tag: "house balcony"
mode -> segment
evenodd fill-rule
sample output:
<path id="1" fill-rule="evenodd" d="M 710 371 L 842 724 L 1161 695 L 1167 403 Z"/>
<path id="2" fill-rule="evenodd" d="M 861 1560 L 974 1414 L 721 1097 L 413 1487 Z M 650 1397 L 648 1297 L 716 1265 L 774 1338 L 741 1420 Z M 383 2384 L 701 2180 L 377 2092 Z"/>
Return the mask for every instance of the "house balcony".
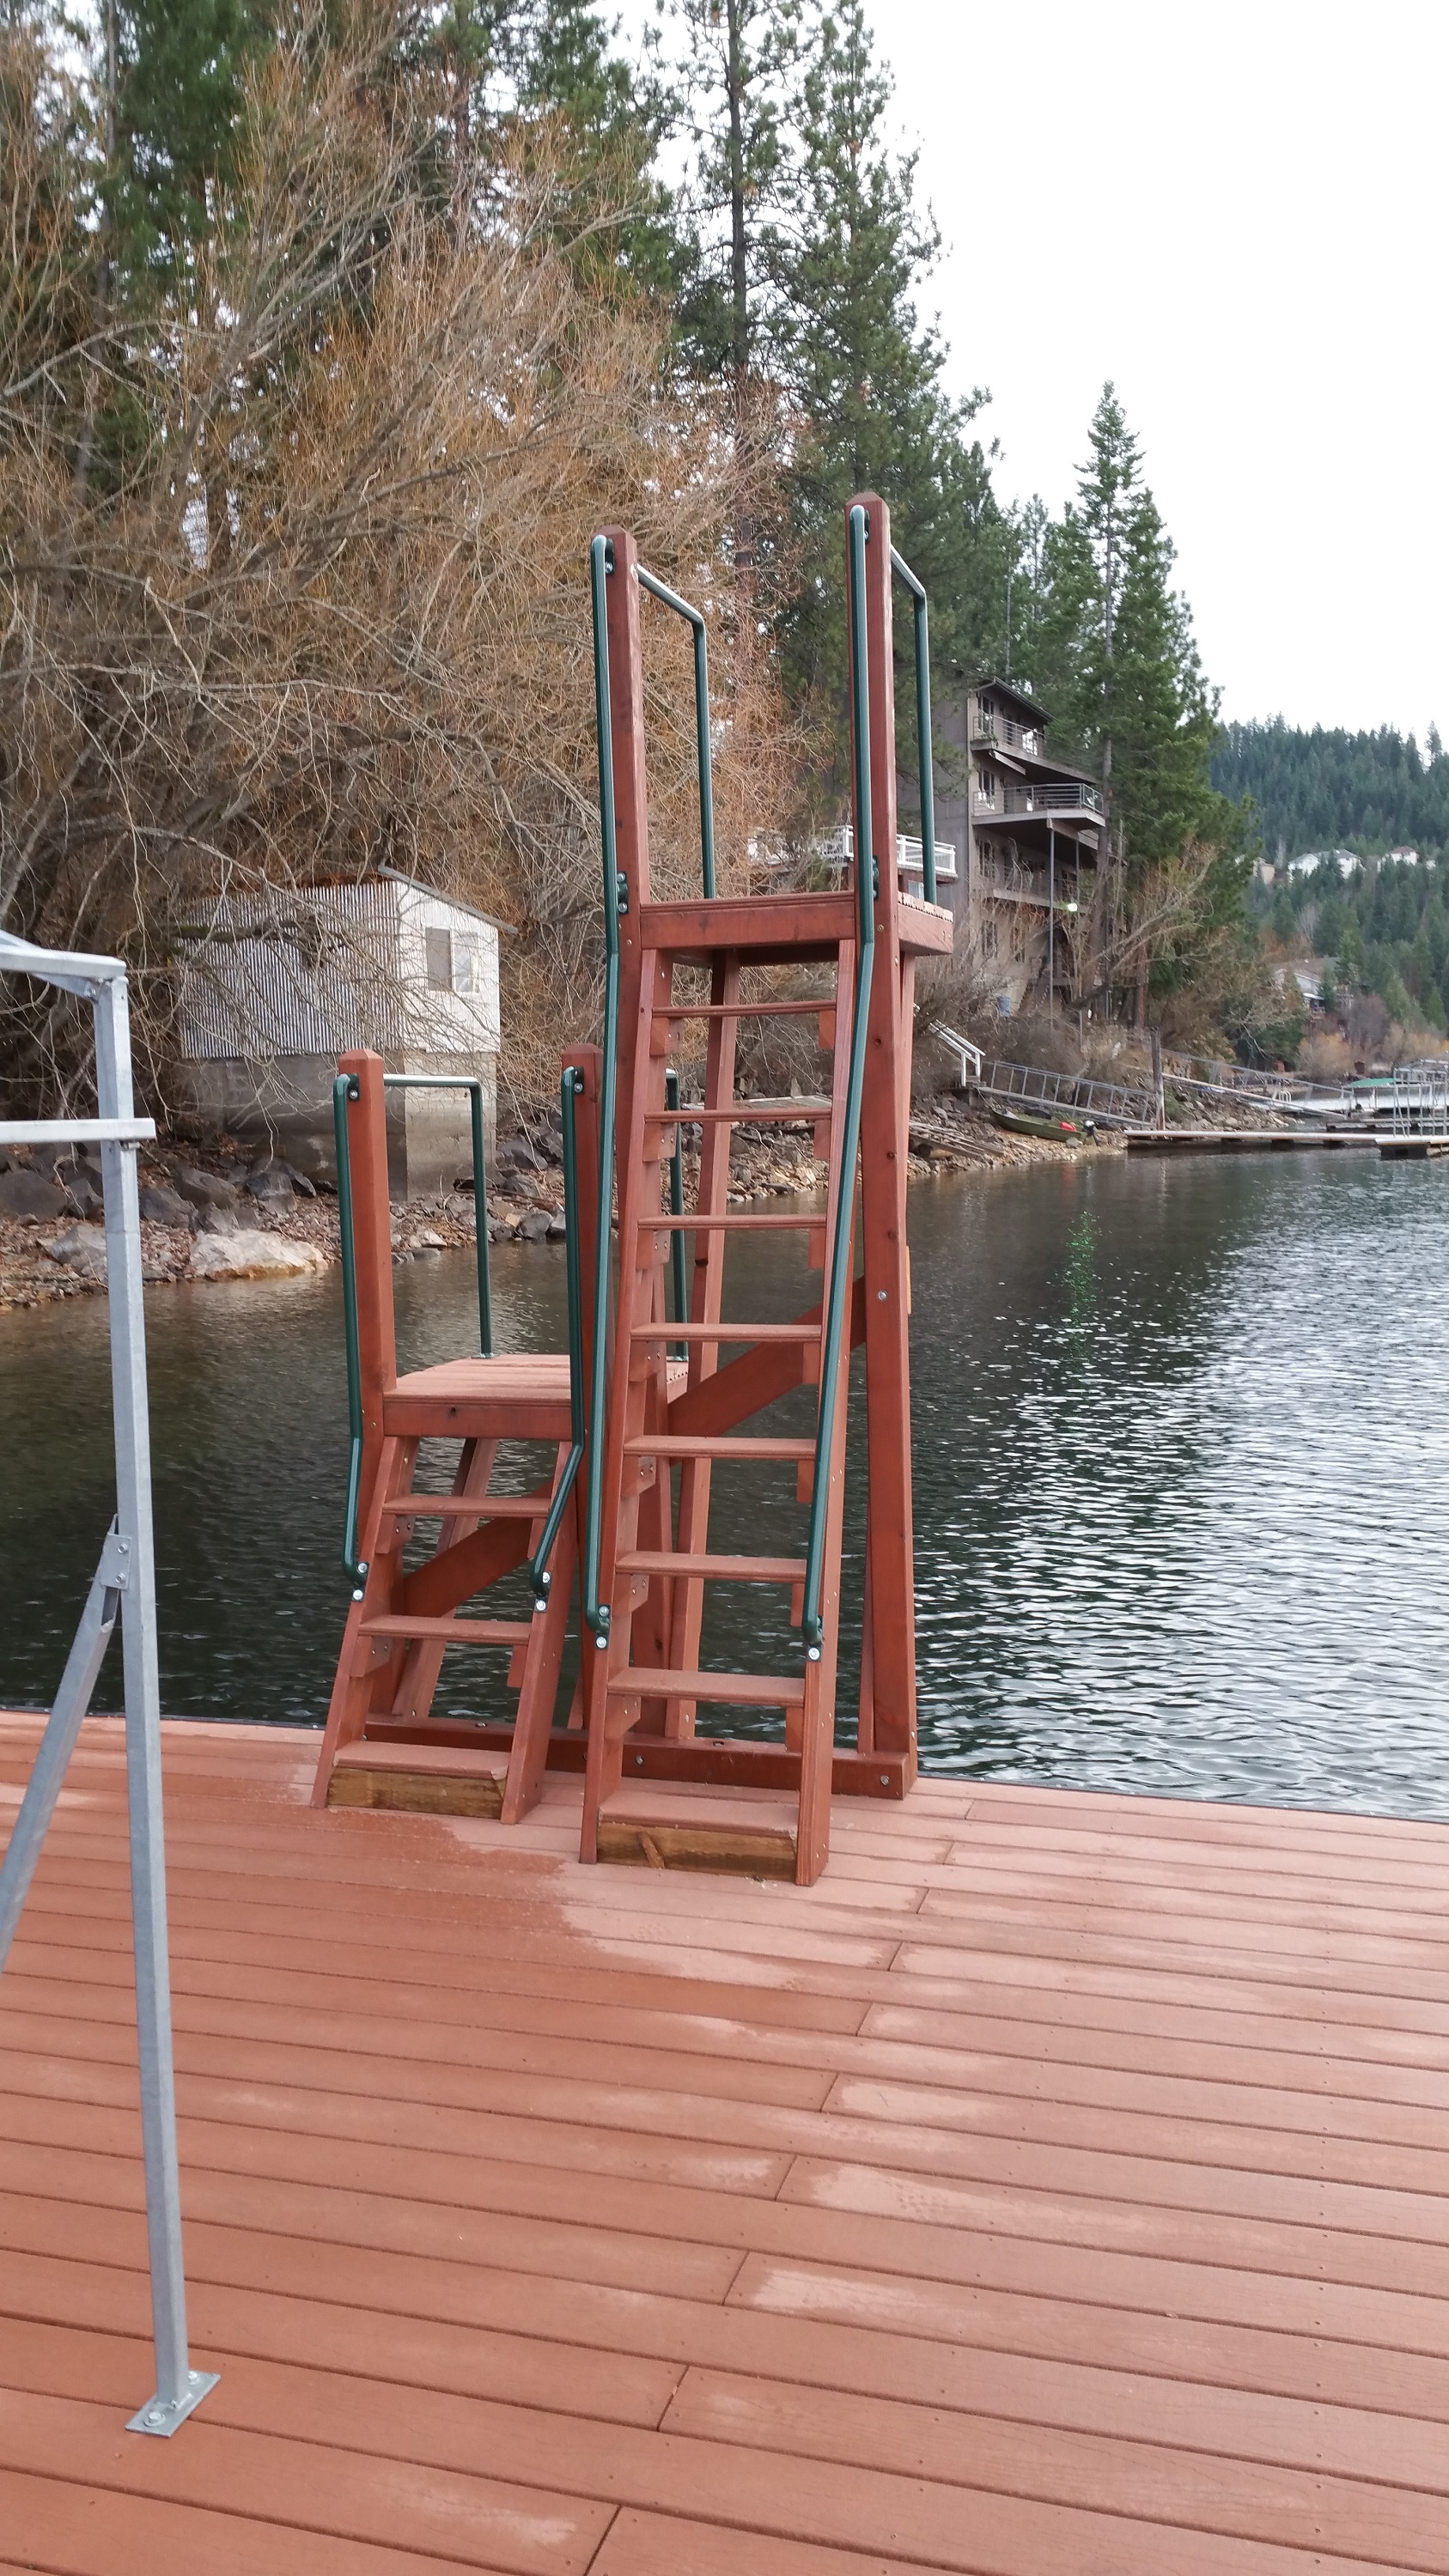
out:
<path id="1" fill-rule="evenodd" d="M 987 823 L 1033 816 L 1103 817 L 1104 808 L 1101 790 L 1085 782 L 1060 781 L 1004 786 L 989 800 L 977 793 L 972 800 L 972 821 Z"/>
<path id="2" fill-rule="evenodd" d="M 853 826 L 846 824 L 819 838 L 812 844 L 813 856 L 831 866 L 843 868 L 853 860 Z M 921 838 L 898 834 L 896 845 L 897 869 L 901 878 L 920 880 L 924 878 L 924 847 Z M 938 839 L 934 842 L 936 882 L 938 886 L 955 884 L 957 880 L 957 850 L 955 845 Z"/>
<path id="3" fill-rule="evenodd" d="M 978 715 L 973 721 L 970 734 L 971 748 L 986 751 L 994 751 L 1038 759 L 1045 758 L 1044 728 L 999 715 Z"/>
<path id="4" fill-rule="evenodd" d="M 1029 870 L 983 859 L 976 870 L 977 893 L 993 901 L 1011 903 L 1065 916 L 1075 915 L 1079 909 L 1076 878 L 1066 869 L 1059 871 L 1054 890 L 1049 871 Z"/>

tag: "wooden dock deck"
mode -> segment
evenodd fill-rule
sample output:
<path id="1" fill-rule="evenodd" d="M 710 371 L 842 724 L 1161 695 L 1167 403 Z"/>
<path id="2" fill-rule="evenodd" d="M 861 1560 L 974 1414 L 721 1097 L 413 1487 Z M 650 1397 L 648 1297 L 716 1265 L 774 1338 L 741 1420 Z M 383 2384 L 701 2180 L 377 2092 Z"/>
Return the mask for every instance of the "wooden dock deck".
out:
<path id="1" fill-rule="evenodd" d="M 173 2442 L 139 2440 L 121 2428 L 152 2387 L 131 2000 L 122 1731 L 88 1725 L 0 1996 L 0 2566 L 76 2576 L 884 2576 L 1322 2576 L 1449 2569 L 1449 1828 L 927 1780 L 904 1806 L 838 1804 L 830 1868 L 816 1889 L 576 1864 L 576 1784 L 560 1779 L 524 1827 L 307 1807 L 318 1739 L 294 1731 L 167 1727 L 172 1944 L 193 2355 L 222 2381 Z M 0 1719 L 0 1800 L 13 1815 L 38 1726 Z"/>

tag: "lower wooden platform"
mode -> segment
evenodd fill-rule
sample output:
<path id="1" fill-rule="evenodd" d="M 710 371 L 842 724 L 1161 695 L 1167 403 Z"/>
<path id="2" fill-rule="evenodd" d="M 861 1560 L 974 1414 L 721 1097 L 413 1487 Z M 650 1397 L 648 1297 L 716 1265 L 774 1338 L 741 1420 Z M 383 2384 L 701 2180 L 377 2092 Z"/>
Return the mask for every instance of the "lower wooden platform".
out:
<path id="1" fill-rule="evenodd" d="M 577 1866 L 577 1779 L 555 1773 L 524 1823 L 309 1808 L 315 1734 L 172 1724 L 166 1746 L 176 2045 L 194 2360 L 222 2380 L 171 2443 L 122 2430 L 152 2386 L 132 2016 L 121 1728 L 89 1724 L 0 1992 L 0 2566 L 76 2576 L 682 2576 L 1310 2576 L 1449 2569 L 1449 1829 L 924 1779 L 904 1802 L 841 1800 L 819 1885 Z M 0 1719 L 0 1803 L 14 1813 L 39 1726 Z"/>

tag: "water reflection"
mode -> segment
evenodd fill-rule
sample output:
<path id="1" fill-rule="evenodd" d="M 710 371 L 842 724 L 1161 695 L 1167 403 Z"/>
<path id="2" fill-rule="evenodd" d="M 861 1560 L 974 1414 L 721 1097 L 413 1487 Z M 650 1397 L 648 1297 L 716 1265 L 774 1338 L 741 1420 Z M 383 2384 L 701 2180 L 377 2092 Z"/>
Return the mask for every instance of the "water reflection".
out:
<path id="1" fill-rule="evenodd" d="M 1438 1815 L 1449 1813 L 1449 1730 L 1440 1695 L 1446 1543 L 1439 1503 L 1446 1449 L 1444 1248 L 1449 1168 L 1316 1155 L 1302 1160 L 1104 1161 L 921 1188 L 912 1201 L 920 1689 L 923 1755 L 932 1766 L 982 1776 Z M 346 1600 L 337 1562 L 345 1416 L 337 1283 L 157 1291 L 148 1301 L 165 1705 L 193 1714 L 316 1719 L 324 1708 Z M 1 1316 L 0 1699 L 40 1705 L 54 1686 L 111 1504 L 104 1310 L 81 1302 L 46 1313 Z M 400 1351 L 415 1366 L 474 1346 L 471 1266 L 450 1258 L 397 1273 Z M 495 1260 L 500 1348 L 561 1346 L 563 1261 L 552 1249 L 500 1250 Z M 762 1502 L 719 1474 L 717 1543 L 795 1550 L 801 1524 L 787 1470 Z M 782 1601 L 722 1597 L 705 1656 L 724 1660 L 734 1622 L 749 1616 L 749 1661 L 793 1653 Z M 842 1660 L 857 1658 L 863 1503 L 860 1402 L 853 1415 Z M 784 1316 L 819 1291 L 776 1265 L 752 1281 L 744 1244 L 728 1311 Z M 491 1658 L 452 1657 L 440 1705 L 477 1711 L 488 1705 Z M 119 1673 L 107 1670 L 98 1700 L 114 1705 Z"/>

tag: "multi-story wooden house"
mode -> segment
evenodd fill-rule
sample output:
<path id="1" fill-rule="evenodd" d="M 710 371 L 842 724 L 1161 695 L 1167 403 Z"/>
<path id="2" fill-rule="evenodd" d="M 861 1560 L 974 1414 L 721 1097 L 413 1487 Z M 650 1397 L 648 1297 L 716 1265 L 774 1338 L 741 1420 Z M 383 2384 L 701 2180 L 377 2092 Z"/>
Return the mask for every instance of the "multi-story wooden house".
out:
<path id="1" fill-rule="evenodd" d="M 989 678 L 937 710 L 937 836 L 956 848 L 955 878 L 941 882 L 940 898 L 958 917 L 957 955 L 975 954 L 1004 1011 L 1070 1002 L 1082 981 L 1080 930 L 1085 926 L 1104 835 L 1103 793 L 1086 772 L 1050 754 L 1046 711 L 1028 694 L 1007 680 Z"/>

